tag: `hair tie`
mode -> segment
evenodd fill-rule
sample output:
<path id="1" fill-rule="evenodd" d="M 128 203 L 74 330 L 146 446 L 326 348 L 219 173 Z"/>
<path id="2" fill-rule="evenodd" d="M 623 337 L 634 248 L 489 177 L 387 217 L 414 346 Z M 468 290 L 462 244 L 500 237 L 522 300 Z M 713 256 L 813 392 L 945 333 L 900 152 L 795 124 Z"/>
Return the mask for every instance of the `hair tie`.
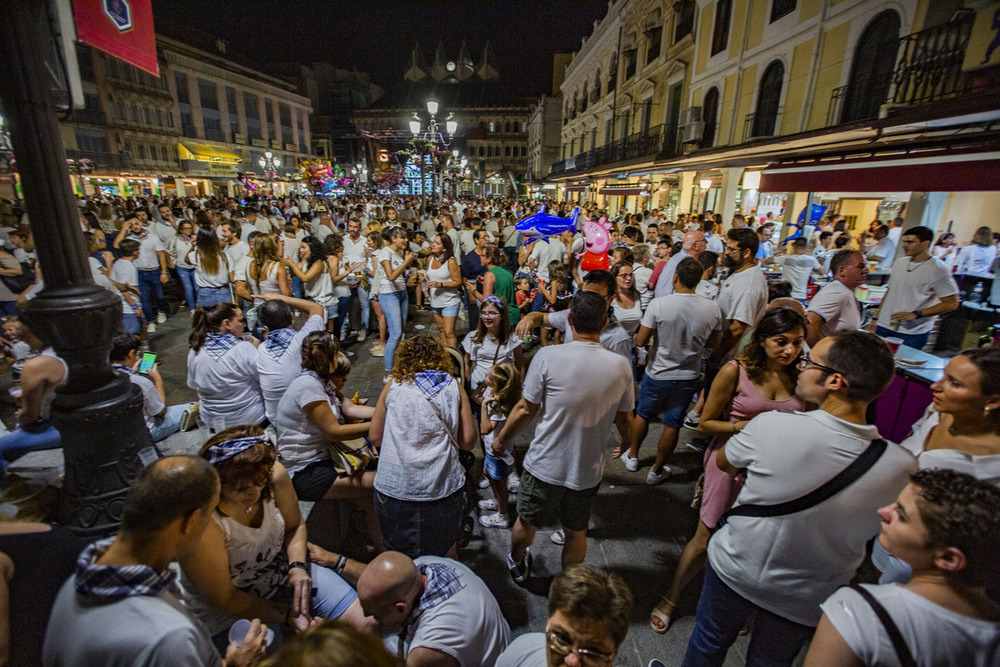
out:
<path id="1" fill-rule="evenodd" d="M 270 439 L 264 434 L 257 436 L 251 436 L 227 440 L 215 444 L 209 447 L 206 451 L 208 458 L 208 462 L 213 466 L 232 458 L 240 453 L 261 442 L 271 444 Z"/>

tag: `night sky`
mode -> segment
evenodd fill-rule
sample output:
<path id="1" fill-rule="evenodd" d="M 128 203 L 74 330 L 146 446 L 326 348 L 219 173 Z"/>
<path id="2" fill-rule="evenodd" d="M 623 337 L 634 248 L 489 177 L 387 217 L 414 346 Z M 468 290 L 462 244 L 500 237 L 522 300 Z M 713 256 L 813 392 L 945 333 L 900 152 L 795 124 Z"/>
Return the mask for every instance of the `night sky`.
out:
<path id="1" fill-rule="evenodd" d="M 218 0 L 153 0 L 154 19 L 161 16 L 228 40 L 230 47 L 263 65 L 267 63 L 328 61 L 339 67 L 367 71 L 390 95 L 403 83 L 402 75 L 415 41 L 419 41 L 428 66 L 432 63 L 437 42 L 443 41 L 448 57 L 456 60 L 461 40 L 466 38 L 473 61 L 478 68 L 486 38 L 491 41 L 504 89 L 509 94 L 532 96 L 551 93 L 552 54 L 579 50 L 581 37 L 592 33 L 594 20 L 603 17 L 607 10 L 607 0 L 408 0 L 305 0 L 245 0 L 223 2 Z"/>

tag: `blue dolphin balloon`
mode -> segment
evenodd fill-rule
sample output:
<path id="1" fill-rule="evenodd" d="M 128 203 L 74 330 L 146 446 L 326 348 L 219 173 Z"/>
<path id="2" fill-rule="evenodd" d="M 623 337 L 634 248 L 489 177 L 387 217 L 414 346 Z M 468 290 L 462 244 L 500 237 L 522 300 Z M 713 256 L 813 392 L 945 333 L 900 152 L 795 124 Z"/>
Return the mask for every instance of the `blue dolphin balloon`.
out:
<path id="1" fill-rule="evenodd" d="M 577 232 L 577 221 L 580 209 L 576 207 L 569 219 L 545 213 L 546 206 L 542 205 L 538 212 L 522 219 L 516 223 L 516 228 L 525 239 L 524 246 L 538 239 L 558 235 L 565 231 Z"/>

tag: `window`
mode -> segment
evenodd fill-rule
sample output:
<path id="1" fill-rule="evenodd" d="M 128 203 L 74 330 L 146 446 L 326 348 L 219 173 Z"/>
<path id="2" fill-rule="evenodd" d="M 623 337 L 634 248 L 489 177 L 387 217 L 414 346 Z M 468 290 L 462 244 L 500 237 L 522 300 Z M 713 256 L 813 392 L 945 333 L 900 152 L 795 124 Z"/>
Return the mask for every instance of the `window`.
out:
<path id="1" fill-rule="evenodd" d="M 694 0 L 680 0 L 678 8 L 675 2 L 676 21 L 674 33 L 674 44 L 693 32 L 696 5 Z"/>
<path id="2" fill-rule="evenodd" d="M 272 101 L 264 99 L 268 137 L 272 140 L 276 139 L 276 134 L 274 118 L 274 111 Z"/>
<path id="3" fill-rule="evenodd" d="M 520 155 L 521 157 L 525 157 L 526 155 L 526 146 L 524 145 L 522 145 L 520 149 Z"/>
<path id="4" fill-rule="evenodd" d="M 504 156 L 507 157 L 511 157 L 511 148 L 509 145 L 504 147 Z"/>
<path id="5" fill-rule="evenodd" d="M 605 144 L 610 143 L 613 139 L 614 128 L 612 119 L 608 119 L 605 124 Z"/>
<path id="6" fill-rule="evenodd" d="M 580 111 L 584 112 L 588 109 L 589 96 L 588 89 L 585 83 L 582 91 Z"/>
<path id="7" fill-rule="evenodd" d="M 80 151 L 92 153 L 108 153 L 108 148 L 105 133 L 79 128 L 76 131 L 77 146 Z"/>
<path id="8" fill-rule="evenodd" d="M 146 145 L 140 144 L 137 148 L 137 155 L 140 160 L 145 160 L 147 156 L 146 149 Z"/>
<path id="9" fill-rule="evenodd" d="M 662 26 L 657 25 L 646 30 L 647 45 L 648 44 L 646 56 L 646 64 L 652 63 L 655 59 L 659 57 L 661 50 L 662 30 Z"/>
<path id="10" fill-rule="evenodd" d="M 840 121 L 844 123 L 878 116 L 881 105 L 886 101 L 896 62 L 900 24 L 899 14 L 892 10 L 886 10 L 875 17 L 864 30 L 856 47 Z"/>
<path id="11" fill-rule="evenodd" d="M 491 134 L 496 132 L 496 125 L 497 125 L 495 121 L 489 121 L 488 124 L 488 130 Z"/>
<path id="12" fill-rule="evenodd" d="M 92 52 L 89 46 L 77 43 L 76 48 L 77 58 L 80 75 L 82 80 L 87 81 L 94 81 L 93 61 Z"/>
<path id="13" fill-rule="evenodd" d="M 485 157 L 485 147 L 481 144 L 478 148 L 478 156 L 481 157 Z"/>
<path id="14" fill-rule="evenodd" d="M 631 79 L 635 74 L 637 67 L 637 49 L 633 47 L 624 51 L 623 53 L 625 60 L 625 65 L 624 80 L 627 81 Z"/>
<path id="15" fill-rule="evenodd" d="M 150 108 L 144 106 L 142 110 L 143 112 L 143 119 L 146 125 L 152 125 L 152 116 Z"/>
<path id="16" fill-rule="evenodd" d="M 186 104 L 190 105 L 190 93 L 188 87 L 188 82 L 186 73 L 179 72 L 175 72 L 175 84 L 178 102 L 182 104 Z"/>
<path id="17" fill-rule="evenodd" d="M 504 125 L 504 132 L 508 135 L 511 131 L 511 126 L 510 121 L 506 121 Z"/>
<path id="18" fill-rule="evenodd" d="M 521 124 L 521 133 L 527 134 L 528 130 L 528 121 L 522 121 Z"/>
<path id="19" fill-rule="evenodd" d="M 718 0 L 715 17 L 710 55 L 715 55 L 725 50 L 727 46 L 729 36 L 732 5 L 732 0 Z"/>
<path id="20" fill-rule="evenodd" d="M 616 87 L 618 67 L 617 53 L 612 58 L 610 63 L 608 81 L 607 92 L 610 93 L 614 91 Z"/>
<path id="21" fill-rule="evenodd" d="M 170 160 L 167 147 L 165 146 L 160 146 L 161 160 L 164 162 L 169 162 Z"/>
<path id="22" fill-rule="evenodd" d="M 250 138 L 257 139 L 261 139 L 261 126 L 258 99 L 256 95 L 248 93 L 244 93 L 244 106 L 247 128 L 247 133 Z"/>
<path id="23" fill-rule="evenodd" d="M 714 144 L 714 139 L 717 127 L 719 96 L 718 88 L 713 87 L 709 90 L 704 99 L 702 106 L 702 119 L 704 123 L 703 135 L 699 145 L 700 148 L 711 148 Z"/>
<path id="24" fill-rule="evenodd" d="M 784 73 L 784 65 L 779 61 L 773 61 L 765 70 L 760 82 L 757 106 L 753 121 L 751 137 L 774 136 L 779 112 Z"/>
<path id="25" fill-rule="evenodd" d="M 286 104 L 279 104 L 279 117 L 283 143 L 293 143 L 293 134 L 291 112 L 291 107 Z"/>
<path id="26" fill-rule="evenodd" d="M 771 11 L 770 22 L 772 23 L 794 11 L 796 4 L 796 0 L 773 0 Z"/>

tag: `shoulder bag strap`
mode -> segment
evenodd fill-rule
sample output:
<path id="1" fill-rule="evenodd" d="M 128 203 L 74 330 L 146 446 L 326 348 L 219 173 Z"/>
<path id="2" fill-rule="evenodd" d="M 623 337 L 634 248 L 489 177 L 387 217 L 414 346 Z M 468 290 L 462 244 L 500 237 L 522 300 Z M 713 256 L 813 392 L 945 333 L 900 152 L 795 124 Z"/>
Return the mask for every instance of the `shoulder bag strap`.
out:
<path id="1" fill-rule="evenodd" d="M 786 515 L 803 511 L 824 502 L 844 489 L 858 479 L 873 466 L 887 449 L 887 442 L 880 437 L 871 442 L 864 452 L 842 471 L 819 487 L 802 496 L 789 501 L 772 505 L 740 505 L 725 512 L 720 519 L 717 528 L 721 528 L 731 516 L 745 516 L 762 518 Z"/>
<path id="2" fill-rule="evenodd" d="M 451 443 L 459 450 L 462 450 L 455 437 L 444 420 L 437 406 L 428 398 L 422 395 L 428 403 L 444 429 Z"/>
<path id="3" fill-rule="evenodd" d="M 877 601 L 871 593 L 858 584 L 851 584 L 850 588 L 858 593 L 868 604 L 876 615 L 886 631 L 895 651 L 901 667 L 917 667 L 917 663 L 899 628 L 883 605 Z"/>

